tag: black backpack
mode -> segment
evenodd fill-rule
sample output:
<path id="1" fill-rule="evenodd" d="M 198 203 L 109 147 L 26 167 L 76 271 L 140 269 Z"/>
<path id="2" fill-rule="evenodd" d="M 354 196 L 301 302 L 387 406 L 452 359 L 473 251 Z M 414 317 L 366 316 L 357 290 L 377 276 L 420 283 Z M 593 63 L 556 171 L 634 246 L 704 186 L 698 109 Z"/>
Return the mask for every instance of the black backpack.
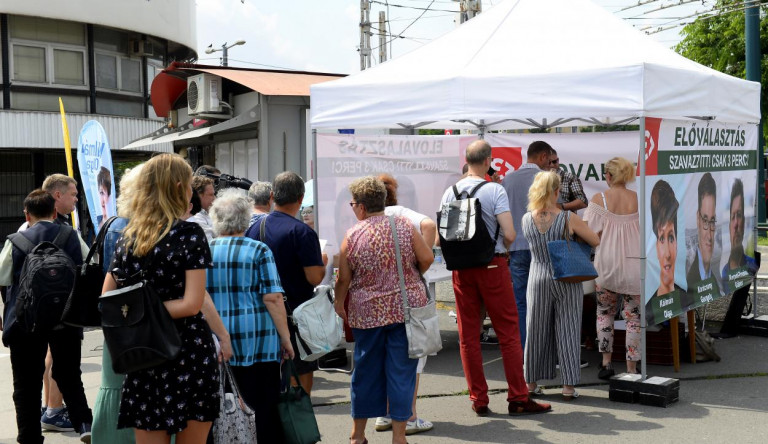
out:
<path id="1" fill-rule="evenodd" d="M 458 270 L 488 265 L 493 258 L 500 227 L 497 222 L 495 236 L 491 238 L 483 218 L 480 200 L 474 197 L 478 190 L 489 182 L 483 181 L 474 187 L 469 194 L 466 190 L 459 194 L 456 184 L 452 187 L 456 200 L 442 204 L 441 209 L 437 214 L 438 231 L 442 253 L 448 270 Z"/>
<path id="2" fill-rule="evenodd" d="M 61 323 L 62 314 L 70 293 L 74 285 L 76 269 L 73 261 L 65 251 L 66 244 L 74 229 L 63 224 L 53 242 L 45 241 L 35 245 L 21 233 L 12 234 L 7 237 L 16 247 L 26 254 L 22 267 L 16 294 L 16 321 L 26 332 L 48 332 Z"/>

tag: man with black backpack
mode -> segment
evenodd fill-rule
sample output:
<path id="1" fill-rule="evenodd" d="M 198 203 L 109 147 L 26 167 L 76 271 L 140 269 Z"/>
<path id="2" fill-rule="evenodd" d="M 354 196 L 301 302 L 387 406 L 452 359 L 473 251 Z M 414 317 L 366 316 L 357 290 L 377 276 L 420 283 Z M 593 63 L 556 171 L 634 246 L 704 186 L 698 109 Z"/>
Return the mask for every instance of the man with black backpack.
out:
<path id="1" fill-rule="evenodd" d="M 81 329 L 65 326 L 60 321 L 64 306 L 73 286 L 75 267 L 83 262 L 79 236 L 70 226 L 53 223 L 57 215 L 54 196 L 43 190 L 34 190 L 24 200 L 24 211 L 30 227 L 23 232 L 10 235 L 0 255 L 0 285 L 10 286 L 4 308 L 5 323 L 2 338 L 4 346 L 9 346 L 14 385 L 14 400 L 18 430 L 17 441 L 22 444 L 43 442 L 40 420 L 41 388 L 46 352 L 49 346 L 54 359 L 53 376 L 63 393 L 75 430 L 80 433 L 82 442 L 90 443 L 90 427 L 92 415 L 87 403 L 81 378 Z"/>
<path id="2" fill-rule="evenodd" d="M 535 403 L 529 396 L 523 374 L 523 357 L 518 326 L 518 317 L 508 264 L 508 248 L 516 236 L 506 192 L 502 186 L 483 179 L 491 164 L 491 146 L 482 139 L 469 144 L 466 153 L 466 160 L 469 166 L 468 174 L 444 193 L 438 213 L 438 239 L 447 268 L 452 270 L 460 343 L 460 352 L 473 410 L 479 416 L 486 416 L 489 412 L 488 405 L 489 401 L 478 332 L 480 328 L 480 307 L 484 302 L 498 338 L 507 385 L 508 413 L 512 416 L 543 413 L 551 410 L 551 405 Z"/>

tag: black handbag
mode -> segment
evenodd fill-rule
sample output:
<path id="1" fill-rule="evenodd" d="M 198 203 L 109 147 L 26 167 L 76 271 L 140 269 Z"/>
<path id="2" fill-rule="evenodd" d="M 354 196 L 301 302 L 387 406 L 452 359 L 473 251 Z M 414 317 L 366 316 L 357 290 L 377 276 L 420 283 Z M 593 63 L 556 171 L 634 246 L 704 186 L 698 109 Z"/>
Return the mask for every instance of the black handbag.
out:
<path id="1" fill-rule="evenodd" d="M 176 358 L 181 350 L 181 339 L 174 322 L 158 295 L 146 280 L 130 286 L 104 293 L 99 299 L 101 310 L 103 335 L 112 360 L 113 369 L 117 374 L 128 373 L 155 366 Z"/>
<path id="2" fill-rule="evenodd" d="M 64 309 L 61 320 L 64 324 L 76 327 L 101 327 L 101 316 L 98 306 L 105 277 L 103 269 L 103 251 L 106 234 L 110 225 L 118 217 L 114 216 L 106 220 L 82 265 L 76 266 L 75 282 Z M 90 263 L 95 254 L 99 260 L 95 263 Z"/>

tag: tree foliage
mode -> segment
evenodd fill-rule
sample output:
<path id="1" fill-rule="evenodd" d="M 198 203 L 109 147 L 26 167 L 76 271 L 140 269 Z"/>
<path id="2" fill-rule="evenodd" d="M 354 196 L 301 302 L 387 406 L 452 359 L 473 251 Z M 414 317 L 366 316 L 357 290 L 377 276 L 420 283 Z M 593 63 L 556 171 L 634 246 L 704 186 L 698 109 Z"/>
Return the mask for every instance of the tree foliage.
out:
<path id="1" fill-rule="evenodd" d="M 696 62 L 732 76 L 740 78 L 746 78 L 745 35 L 745 16 L 743 0 L 718 0 L 713 11 L 721 11 L 711 16 L 703 16 L 683 28 L 681 32 L 682 39 L 675 48 L 678 53 Z M 763 122 L 766 122 L 765 113 L 768 108 L 768 91 L 765 87 L 768 83 L 768 22 L 768 6 L 760 6 L 761 84 L 765 86 L 761 90 L 761 109 L 763 113 Z"/>

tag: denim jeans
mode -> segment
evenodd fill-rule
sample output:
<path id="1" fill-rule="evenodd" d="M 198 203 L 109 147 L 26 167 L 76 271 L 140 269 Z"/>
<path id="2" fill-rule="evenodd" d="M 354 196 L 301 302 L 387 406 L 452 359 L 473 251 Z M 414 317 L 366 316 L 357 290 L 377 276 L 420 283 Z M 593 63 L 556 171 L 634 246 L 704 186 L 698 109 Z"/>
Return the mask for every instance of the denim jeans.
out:
<path id="1" fill-rule="evenodd" d="M 526 338 L 526 326 L 527 306 L 526 297 L 531 258 L 530 250 L 518 250 L 510 252 L 509 268 L 511 276 L 518 314 L 521 343 L 522 349 L 525 350 Z"/>

